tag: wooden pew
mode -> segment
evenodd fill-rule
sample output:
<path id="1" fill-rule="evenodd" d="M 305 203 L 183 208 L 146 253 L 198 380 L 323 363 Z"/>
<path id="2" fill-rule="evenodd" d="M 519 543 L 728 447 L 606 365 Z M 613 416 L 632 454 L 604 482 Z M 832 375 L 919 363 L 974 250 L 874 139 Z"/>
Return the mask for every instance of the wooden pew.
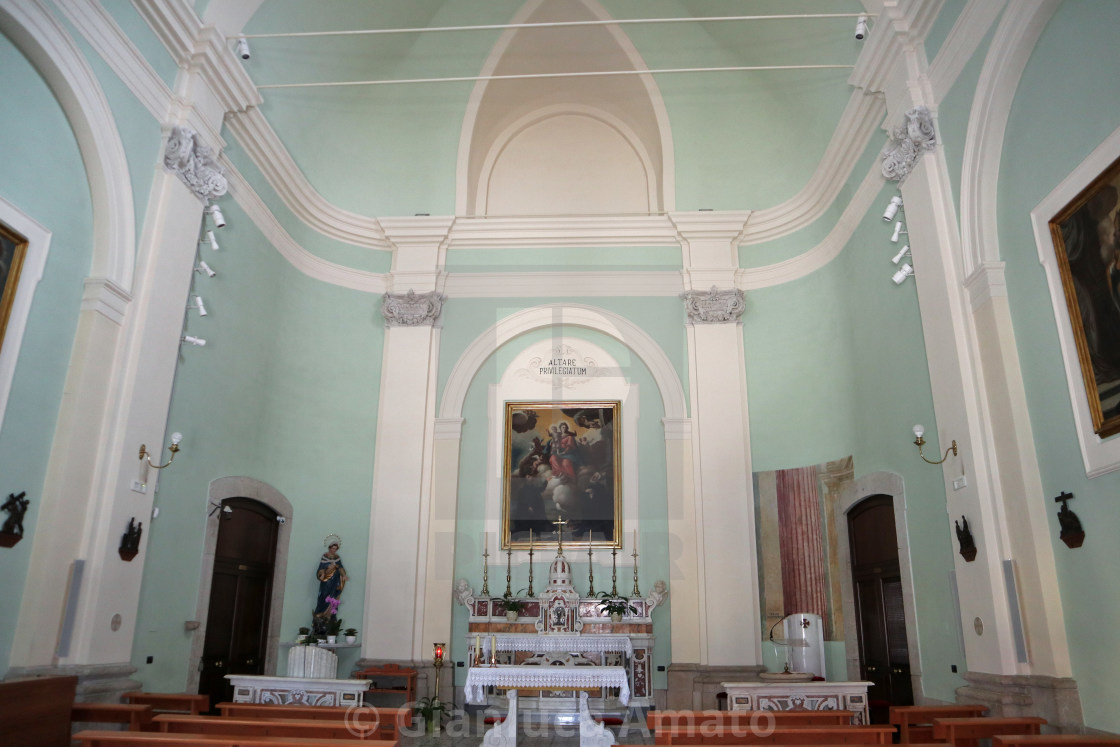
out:
<path id="1" fill-rule="evenodd" d="M 130 731 L 152 730 L 153 712 L 151 706 L 144 704 L 113 704 L 91 703 L 75 703 L 71 705 L 70 719 L 71 723 L 112 723 L 127 724 Z"/>
<path id="2" fill-rule="evenodd" d="M 348 720 L 262 719 L 241 719 L 232 717 L 179 714 L 160 714 L 153 719 L 154 725 L 163 733 L 245 736 L 324 738 L 329 739 L 360 739 L 371 743 L 378 741 L 388 744 L 396 744 L 396 740 L 376 740 L 377 728 L 352 723 Z"/>
<path id="3" fill-rule="evenodd" d="M 76 676 L 62 677 L 46 677 L 0 682 L 0 729 L 5 747 L 68 747 L 70 742 L 70 714 L 76 691 L 78 680 Z"/>
<path id="4" fill-rule="evenodd" d="M 395 743 L 366 740 L 274 736 L 258 737 L 239 735 L 210 735 L 149 732 L 83 730 L 74 735 L 73 739 L 85 747 L 376 747 L 394 747 Z"/>
<path id="5" fill-rule="evenodd" d="M 188 713 L 194 715 L 198 715 L 210 709 L 209 696 L 204 694 L 178 693 L 153 693 L 135 691 L 122 694 L 122 698 L 126 703 L 150 705 L 154 714 L 169 713 Z"/>
<path id="6" fill-rule="evenodd" d="M 1005 718 L 983 717 L 969 718 L 934 718 L 933 723 L 933 736 L 935 740 L 949 742 L 958 747 L 978 747 L 979 739 L 989 739 L 999 735 L 1039 734 L 1041 726 L 1047 723 L 1046 719 L 1039 717 L 1013 717 Z"/>
<path id="7" fill-rule="evenodd" d="M 710 726 L 740 726 L 749 728 L 752 724 L 762 728 L 794 726 L 818 726 L 851 725 L 854 712 L 845 710 L 825 711 L 729 711 L 707 710 L 700 711 L 682 710 L 647 711 L 646 720 L 647 728 L 654 733 L 665 728 L 700 728 Z"/>
<path id="8" fill-rule="evenodd" d="M 794 726 L 782 726 L 772 729 L 752 729 L 748 726 L 707 726 L 697 729 L 688 727 L 682 728 L 662 727 L 655 735 L 654 745 L 735 745 L 758 744 L 812 745 L 866 744 L 890 744 L 895 732 L 895 727 L 886 725 Z"/>
<path id="9" fill-rule="evenodd" d="M 992 747 L 1117 747 L 1120 743 L 1120 736 L 1100 734 L 1040 734 L 1036 735 L 999 735 L 992 737 Z"/>
<path id="10" fill-rule="evenodd" d="M 410 708 L 377 707 L 366 706 L 358 707 L 336 707 L 258 704 L 225 702 L 217 704 L 217 708 L 223 717 L 247 719 L 295 719 L 348 721 L 359 728 L 373 727 L 377 730 L 376 738 L 386 740 L 400 740 L 402 730 L 410 727 L 414 718 Z"/>
<path id="11" fill-rule="evenodd" d="M 889 723 L 898 727 L 899 742 L 905 744 L 915 742 L 933 742 L 932 719 L 937 718 L 956 718 L 979 717 L 988 713 L 988 707 L 981 705 L 954 704 L 956 705 L 919 706 L 891 706 L 889 710 Z"/>

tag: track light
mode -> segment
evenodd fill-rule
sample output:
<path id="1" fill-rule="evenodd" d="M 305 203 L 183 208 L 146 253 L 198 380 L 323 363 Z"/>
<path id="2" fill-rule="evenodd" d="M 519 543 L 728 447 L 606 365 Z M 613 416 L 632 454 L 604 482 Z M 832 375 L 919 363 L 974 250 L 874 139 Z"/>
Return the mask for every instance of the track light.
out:
<path id="1" fill-rule="evenodd" d="M 209 244 L 212 250 L 217 251 L 220 247 L 215 237 L 213 230 L 207 230 L 203 238 L 200 239 L 199 243 L 201 244 L 205 243 Z"/>
<path id="2" fill-rule="evenodd" d="M 226 225 L 226 221 L 221 211 L 219 206 L 215 204 L 211 204 L 206 207 L 206 211 L 211 217 L 216 228 L 222 228 Z M 216 242 L 212 242 L 212 248 L 216 248 Z"/>
<path id="3" fill-rule="evenodd" d="M 203 260 L 200 260 L 198 265 L 195 269 L 196 272 L 204 272 L 207 276 L 211 278 L 215 277 L 217 273 Z"/>
<path id="4" fill-rule="evenodd" d="M 199 295 L 194 295 L 193 297 L 194 301 L 192 305 L 199 313 L 200 316 L 204 317 L 208 315 L 208 313 L 204 305 L 203 301 Z"/>
<path id="5" fill-rule="evenodd" d="M 901 285 L 906 279 L 914 274 L 914 268 L 908 263 L 904 263 L 902 266 L 892 277 L 893 282 L 897 285 Z"/>
<path id="6" fill-rule="evenodd" d="M 910 248 L 909 245 L 905 245 L 891 260 L 893 264 L 898 265 L 901 260 L 904 256 L 910 252 Z"/>
<path id="7" fill-rule="evenodd" d="M 250 59 L 250 50 L 246 37 L 239 37 L 236 44 L 236 54 L 244 60 Z"/>
<path id="8" fill-rule="evenodd" d="M 868 34 L 868 16 L 859 16 L 856 27 L 855 34 L 855 40 L 863 40 Z"/>
<path id="9" fill-rule="evenodd" d="M 205 339 L 187 335 L 183 335 L 181 338 L 181 342 L 188 343 L 195 346 L 204 346 L 208 343 Z"/>
<path id="10" fill-rule="evenodd" d="M 900 207 L 902 207 L 903 203 L 901 196 L 896 195 L 891 198 L 890 201 L 883 214 L 883 222 L 891 222 L 895 217 Z"/>
<path id="11" fill-rule="evenodd" d="M 900 235 L 907 234 L 909 233 L 903 229 L 903 223 L 901 220 L 896 222 L 890 241 L 893 243 L 897 243 L 899 241 Z"/>

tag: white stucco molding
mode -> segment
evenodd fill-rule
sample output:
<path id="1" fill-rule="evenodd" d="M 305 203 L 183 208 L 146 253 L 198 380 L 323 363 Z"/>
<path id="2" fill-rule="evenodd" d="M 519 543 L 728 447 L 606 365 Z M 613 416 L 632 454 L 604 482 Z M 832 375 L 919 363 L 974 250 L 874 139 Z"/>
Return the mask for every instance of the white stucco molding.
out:
<path id="1" fill-rule="evenodd" d="M 881 170 L 884 177 L 893 181 L 902 181 L 912 170 L 920 157 L 936 147 L 937 141 L 934 119 L 928 108 L 924 106 L 916 106 L 905 112 L 902 123 L 891 130 L 888 142 L 882 151 L 882 163 Z"/>
<path id="2" fill-rule="evenodd" d="M 81 309 L 95 311 L 119 326 L 123 324 L 128 305 L 132 299 L 128 293 L 107 279 L 101 278 L 87 278 L 84 282 L 84 288 Z"/>
<path id="3" fill-rule="evenodd" d="M 92 69 L 67 33 L 39 0 L 0 0 L 0 32 L 4 33 L 39 71 L 58 100 L 75 135 L 85 168 L 92 200 L 93 226 L 93 253 L 89 276 L 106 278 L 127 291 L 132 290 L 135 255 L 135 227 L 134 202 L 125 153 L 110 106 Z"/>
<path id="4" fill-rule="evenodd" d="M 1061 0 L 1018 0 L 1009 5 L 1000 21 L 990 46 L 977 84 L 965 137 L 960 193 L 962 264 L 963 276 L 968 277 L 983 264 L 1000 262 L 998 232 L 998 195 L 1000 163 L 1007 122 L 1022 73 L 1040 34 L 1059 5 Z"/>
<path id="5" fill-rule="evenodd" d="M 661 396 L 665 418 L 680 419 L 687 416 L 683 387 L 671 362 L 657 343 L 641 328 L 626 318 L 609 311 L 589 306 L 569 304 L 550 304 L 522 310 L 503 319 L 482 333 L 467 347 L 454 366 L 445 387 L 439 413 L 440 418 L 461 418 L 468 389 L 475 375 L 487 359 L 504 344 L 520 334 L 543 327 L 565 326 L 580 327 L 596 330 L 616 339 L 634 351 L 650 370 Z"/>
<path id="6" fill-rule="evenodd" d="M 1087 476 L 1092 478 L 1120 469 L 1120 436 L 1101 439 L 1094 431 L 1075 337 L 1049 226 L 1049 220 L 1076 197 L 1097 176 L 1110 164 L 1120 157 L 1120 128 L 1118 128 L 1061 182 L 1030 214 L 1040 261 L 1044 268 L 1055 315 L 1060 345 L 1078 439 Z"/>
<path id="7" fill-rule="evenodd" d="M 687 418 L 662 418 L 662 422 L 666 441 L 690 441 L 693 433 L 693 424 L 691 419 Z"/>
<path id="8" fill-rule="evenodd" d="M 436 418 L 434 422 L 434 438 L 437 440 L 460 440 L 462 435 L 462 428 L 465 421 L 463 418 Z"/>
<path id="9" fill-rule="evenodd" d="M 971 307 L 974 311 L 990 301 L 994 297 L 1007 296 L 1005 269 L 1005 264 L 1001 262 L 987 262 L 977 269 L 965 279 L 964 285 L 968 293 Z"/>
<path id="10" fill-rule="evenodd" d="M 947 94 L 988 33 L 1005 6 L 1007 0 L 969 0 L 957 19 L 929 67 L 928 78 L 935 102 L 940 102 Z"/>

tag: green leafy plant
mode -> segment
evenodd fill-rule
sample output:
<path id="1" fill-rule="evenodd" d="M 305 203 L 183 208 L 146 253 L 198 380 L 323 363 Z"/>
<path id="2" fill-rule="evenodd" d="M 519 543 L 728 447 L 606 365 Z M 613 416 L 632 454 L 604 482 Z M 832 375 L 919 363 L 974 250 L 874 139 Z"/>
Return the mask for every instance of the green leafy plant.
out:
<path id="1" fill-rule="evenodd" d="M 341 618 L 333 617 L 326 622 L 326 630 L 328 635 L 335 635 L 337 636 L 342 627 L 343 622 Z"/>
<path id="2" fill-rule="evenodd" d="M 359 631 L 355 628 L 346 628 L 344 632 L 346 636 L 356 636 Z"/>
<path id="3" fill-rule="evenodd" d="M 506 594 L 501 597 L 505 611 L 510 612 L 519 613 L 523 611 L 527 603 L 523 600 L 511 594 Z M 519 594 L 525 589 L 523 589 L 516 592 Z"/>
<path id="4" fill-rule="evenodd" d="M 447 710 L 446 706 L 435 696 L 430 696 L 419 699 L 413 706 L 413 712 L 423 718 L 426 725 L 431 726 L 438 721 L 442 721 L 442 716 Z"/>
<path id="5" fill-rule="evenodd" d="M 601 599 L 599 606 L 602 611 L 609 615 L 624 615 L 628 613 L 637 614 L 638 610 L 629 600 L 603 591 L 598 595 Z"/>
<path id="6" fill-rule="evenodd" d="M 320 639 L 316 635 L 312 634 L 308 634 L 303 640 L 302 643 L 304 645 L 317 645 Z"/>
<path id="7" fill-rule="evenodd" d="M 310 634 L 311 631 L 309 627 L 299 627 L 298 629 L 298 633 L 305 636 L 309 634 Z"/>

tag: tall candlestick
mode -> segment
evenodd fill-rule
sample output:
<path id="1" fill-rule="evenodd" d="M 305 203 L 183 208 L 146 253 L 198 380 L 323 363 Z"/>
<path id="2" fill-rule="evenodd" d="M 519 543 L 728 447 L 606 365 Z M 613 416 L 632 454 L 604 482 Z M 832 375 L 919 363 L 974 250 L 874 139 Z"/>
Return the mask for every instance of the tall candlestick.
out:
<path id="1" fill-rule="evenodd" d="M 635 545 L 635 549 L 631 556 L 634 558 L 634 583 L 632 591 L 632 597 L 640 597 L 641 593 L 639 588 L 638 577 L 638 559 L 639 555 Z"/>
<path id="2" fill-rule="evenodd" d="M 483 536 L 484 553 L 483 551 L 483 585 L 480 594 L 484 597 L 489 597 L 490 593 L 488 586 L 488 533 L 484 531 Z"/>
<path id="3" fill-rule="evenodd" d="M 617 597 L 618 595 L 616 583 L 617 579 L 617 571 L 616 564 L 617 548 L 612 548 L 612 586 L 611 597 Z"/>
<path id="4" fill-rule="evenodd" d="M 595 597 L 593 578 L 592 542 L 592 531 L 589 529 L 588 538 L 588 550 L 589 572 L 589 588 L 588 597 Z"/>
<path id="5" fill-rule="evenodd" d="M 528 554 L 529 558 L 529 577 L 527 595 L 530 599 L 534 597 L 533 584 L 533 556 L 534 552 L 533 537 L 533 531 L 530 527 L 529 546 Z"/>
<path id="6" fill-rule="evenodd" d="M 507 550 L 507 576 L 506 574 L 507 586 L 505 592 L 505 597 L 509 597 L 512 596 L 510 581 L 511 583 L 511 561 L 512 547 L 510 546 Z"/>

